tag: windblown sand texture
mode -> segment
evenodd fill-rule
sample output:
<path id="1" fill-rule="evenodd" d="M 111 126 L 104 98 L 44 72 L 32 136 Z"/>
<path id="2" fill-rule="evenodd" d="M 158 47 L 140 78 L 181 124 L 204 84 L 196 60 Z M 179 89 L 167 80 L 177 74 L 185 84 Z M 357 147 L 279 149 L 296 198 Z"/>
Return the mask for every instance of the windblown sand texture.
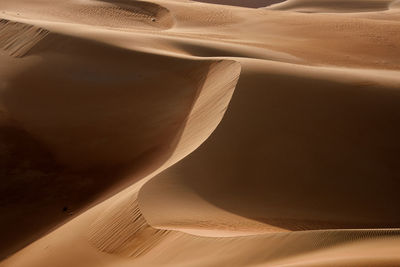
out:
<path id="1" fill-rule="evenodd" d="M 180 267 L 303 266 L 400 266 L 400 0 L 201 0 L 0 0 L 0 267 Z"/>

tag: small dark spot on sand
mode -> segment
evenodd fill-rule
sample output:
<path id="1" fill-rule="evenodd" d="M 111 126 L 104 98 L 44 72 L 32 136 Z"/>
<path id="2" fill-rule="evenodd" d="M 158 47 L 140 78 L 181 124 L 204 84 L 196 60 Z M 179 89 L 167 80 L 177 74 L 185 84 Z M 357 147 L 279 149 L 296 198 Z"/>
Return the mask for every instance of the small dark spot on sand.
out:
<path id="1" fill-rule="evenodd" d="M 66 206 L 64 206 L 62 209 L 63 212 L 66 212 L 70 209 Z"/>
<path id="2" fill-rule="evenodd" d="M 154 18 L 152 18 L 151 21 L 154 22 L 157 20 Z"/>

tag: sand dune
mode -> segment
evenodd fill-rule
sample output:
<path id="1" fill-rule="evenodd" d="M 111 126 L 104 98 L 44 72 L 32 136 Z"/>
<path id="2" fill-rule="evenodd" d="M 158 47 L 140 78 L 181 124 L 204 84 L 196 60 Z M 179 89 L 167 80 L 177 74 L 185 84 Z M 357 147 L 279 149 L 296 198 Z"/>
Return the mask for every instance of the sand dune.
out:
<path id="1" fill-rule="evenodd" d="M 182 126 L 187 123 L 187 114 L 193 111 L 193 102 L 201 96 L 200 91 L 212 90 L 214 86 L 231 90 L 235 84 L 235 80 L 231 81 L 222 77 L 226 71 L 232 72 L 224 61 L 197 61 L 156 56 L 120 49 L 95 42 L 45 31 L 47 36 L 33 47 L 29 47 L 23 42 L 14 41 L 16 50 L 26 49 L 29 56 L 40 55 L 41 61 L 34 60 L 18 69 L 21 74 L 10 72 L 4 78 L 6 85 L 2 92 L 3 110 L 6 117 L 2 126 L 4 143 L 10 151 L 4 155 L 6 176 L 2 188 L 4 215 L 1 221 L 1 226 L 11 225 L 16 232 L 9 231 L 3 235 L 7 243 L 2 243 L 5 249 L 21 242 L 25 244 L 57 223 L 68 218 L 70 213 L 76 213 L 106 189 L 114 192 L 120 188 L 127 174 L 131 177 L 136 171 L 139 177 L 163 162 L 162 158 L 176 151 L 174 141 L 181 133 Z M 31 45 L 29 33 L 37 28 L 25 24 L 9 23 L 8 32 L 18 26 L 27 30 L 24 41 Z M 218 83 L 209 84 L 208 79 L 220 75 Z M 165 86 L 158 87 L 158 79 L 164 75 Z M 41 208 L 37 210 L 31 206 L 33 198 Z M 96 57 L 101 57 L 103 63 L 92 61 Z M 32 190 L 27 193 L 25 187 L 26 182 Z M 17 79 L 15 75 L 23 75 L 25 80 Z M 29 221 L 21 220 L 27 216 L 31 217 Z M 69 212 L 61 212 L 65 206 Z M 9 201 L 10 196 L 18 202 Z M 141 109 L 150 109 L 142 114 Z M 186 77 L 179 76 L 185 71 Z M 186 145 L 185 152 L 191 148 Z M 136 65 L 140 60 L 144 64 Z M 218 64 L 225 64 L 222 69 Z M 19 209 L 12 208 L 17 204 Z M 33 223 L 35 227 L 27 227 Z M 219 122 L 218 115 L 214 118 Z M 85 54 L 90 49 L 91 54 Z"/>
<path id="2" fill-rule="evenodd" d="M 276 4 L 270 7 L 271 9 L 280 10 L 286 10 L 304 12 L 367 12 L 387 10 L 390 8 L 393 3 L 398 2 L 395 0 L 321 0 L 317 1 L 307 0 L 288 0 L 281 3 Z"/>
<path id="3" fill-rule="evenodd" d="M 398 230 L 336 230 L 314 231 L 298 231 L 286 233 L 263 234 L 239 237 L 208 237 L 196 236 L 176 231 L 168 231 L 160 232 L 144 224 L 137 239 L 132 239 L 131 233 L 137 233 L 138 229 L 131 228 L 117 239 L 118 233 L 123 233 L 127 226 L 133 227 L 133 212 L 125 212 L 135 208 L 135 189 L 132 188 L 90 210 L 71 222 L 61 227 L 3 262 L 7 266 L 79 266 L 202 266 L 345 266 L 349 264 L 353 266 L 395 266 L 399 260 L 398 252 L 399 236 Z M 140 240 L 148 234 L 154 237 L 157 231 L 159 237 L 151 243 L 152 250 L 147 250 L 149 239 Z M 95 231 L 100 222 L 103 227 L 109 223 L 109 228 L 102 228 L 106 231 Z M 93 242 L 94 238 L 102 241 L 103 247 Z M 107 236 L 113 228 L 115 235 Z M 88 238 L 88 230 L 91 234 Z"/>
<path id="4" fill-rule="evenodd" d="M 400 116 L 400 111 L 397 106 L 399 80 L 396 72 L 376 77 L 368 71 L 354 69 L 351 76 L 348 70 L 298 67 L 247 61 L 241 62 L 244 69 L 228 112 L 215 132 L 201 147 L 186 158 L 154 178 L 142 188 L 139 200 L 142 209 L 149 222 L 159 226 L 172 224 L 169 220 L 190 221 L 194 228 L 203 226 L 196 225 L 196 221 L 209 220 L 205 206 L 193 211 L 195 204 L 187 211 L 189 204 L 181 199 L 176 191 L 193 191 L 211 204 L 224 210 L 274 226 L 289 230 L 347 228 L 376 228 L 395 227 L 399 224 L 398 209 L 390 204 L 399 200 L 397 195 L 399 169 L 395 162 L 390 163 L 395 150 L 400 129 L 393 124 Z M 164 203 L 174 203 L 173 217 Z M 221 222 L 217 220 L 209 222 L 218 226 Z M 233 228 L 242 226 L 240 220 L 234 220 L 238 225 Z M 243 131 L 243 129 L 254 129 L 254 131 Z M 250 146 L 253 152 L 246 152 Z M 266 114 L 261 119 L 259 114 Z"/>
<path id="5" fill-rule="evenodd" d="M 399 1 L 358 0 L 216 1 L 153 0 L 149 1 L 123 0 L 5 0 L 0 3 L 0 214 L 0 260 L 1 267 L 91 266 L 400 266 L 399 237 L 400 218 L 397 206 L 399 181 L 400 61 Z"/>
<path id="6" fill-rule="evenodd" d="M 166 29 L 173 26 L 174 22 L 174 18 L 168 9 L 155 3 L 143 1 L 130 1 L 126 0 L 110 1 L 112 0 L 59 1 L 45 8 L 42 7 L 48 3 L 42 0 L 36 0 L 34 1 L 19 1 L 7 8 L 7 13 L 11 13 L 15 15 L 24 14 L 44 20 L 70 23 L 70 22 L 88 25 L 101 26 L 101 27 L 136 28 Z"/>

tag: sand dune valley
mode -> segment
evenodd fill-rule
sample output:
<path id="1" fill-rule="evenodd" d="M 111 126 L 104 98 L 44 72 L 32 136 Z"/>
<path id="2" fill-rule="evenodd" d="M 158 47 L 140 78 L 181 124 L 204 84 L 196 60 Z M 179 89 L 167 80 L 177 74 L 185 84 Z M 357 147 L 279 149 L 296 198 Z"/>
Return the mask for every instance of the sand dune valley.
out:
<path id="1" fill-rule="evenodd" d="M 0 267 L 345 267 L 400 266 L 400 0 L 40 0 L 0 0 Z"/>

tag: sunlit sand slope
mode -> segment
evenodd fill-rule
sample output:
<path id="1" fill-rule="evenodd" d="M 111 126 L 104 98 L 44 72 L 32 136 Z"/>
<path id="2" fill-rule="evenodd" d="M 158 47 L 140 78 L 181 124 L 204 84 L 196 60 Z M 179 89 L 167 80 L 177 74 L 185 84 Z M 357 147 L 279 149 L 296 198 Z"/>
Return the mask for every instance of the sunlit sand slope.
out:
<path id="1" fill-rule="evenodd" d="M 349 264 L 353 266 L 395 266 L 399 261 L 398 247 L 400 242 L 398 230 L 341 230 L 309 231 L 267 234 L 238 237 L 209 237 L 195 236 L 180 232 L 155 229 L 145 223 L 137 209 L 137 202 L 134 197 L 136 190 L 128 190 L 118 196 L 103 203 L 94 208 L 4 261 L 3 266 L 17 267 L 22 266 L 38 267 L 43 266 L 116 266 L 120 267 L 137 266 L 176 266 L 180 267 L 221 266 L 345 266 Z"/>
<path id="2" fill-rule="evenodd" d="M 156 168 L 161 165 L 174 154 L 175 161 L 190 152 L 206 138 L 220 120 L 231 96 L 240 71 L 240 66 L 232 61 L 188 60 L 136 52 L 88 40 L 51 32 L 28 24 L 4 21 L 3 50 L 5 54 L 1 57 L 18 68 L 4 68 L 2 74 L 2 102 L 1 141 L 6 150 L 1 154 L 4 174 L 1 188 L 3 213 L 0 223 L 4 230 L 2 249 L 9 251 L 27 244 L 59 223 L 79 213 L 89 202 L 106 198 L 105 192 L 112 193 Z M 191 113 L 190 120 L 196 120 L 196 114 L 204 108 L 214 109 L 214 119 L 208 121 L 207 125 L 187 122 Z M 187 125 L 195 129 L 189 142 L 187 137 Z M 177 146 L 184 141 L 185 146 Z"/>
<path id="3" fill-rule="evenodd" d="M 222 122 L 213 134 L 200 148 L 178 163 L 154 178 L 144 186 L 139 195 L 139 202 L 150 223 L 157 225 L 176 224 L 176 220 L 194 224 L 186 227 L 201 228 L 196 222 L 207 221 L 216 227 L 224 224 L 209 216 L 204 203 L 192 207 L 177 193 L 189 191 L 188 196 L 195 194 L 223 210 L 288 230 L 347 228 L 374 228 L 399 227 L 400 220 L 397 207 L 391 204 L 398 200 L 397 189 L 400 185 L 397 178 L 400 172 L 394 156 L 400 145 L 398 137 L 400 130 L 393 122 L 399 120 L 400 82 L 396 72 L 373 72 L 369 70 L 322 68 L 307 68 L 282 64 L 242 60 L 243 72 L 228 110 Z M 238 220 L 234 220 L 237 228 L 244 227 Z M 173 203 L 170 211 L 167 203 Z M 211 211 L 216 208 L 209 205 Z"/>

